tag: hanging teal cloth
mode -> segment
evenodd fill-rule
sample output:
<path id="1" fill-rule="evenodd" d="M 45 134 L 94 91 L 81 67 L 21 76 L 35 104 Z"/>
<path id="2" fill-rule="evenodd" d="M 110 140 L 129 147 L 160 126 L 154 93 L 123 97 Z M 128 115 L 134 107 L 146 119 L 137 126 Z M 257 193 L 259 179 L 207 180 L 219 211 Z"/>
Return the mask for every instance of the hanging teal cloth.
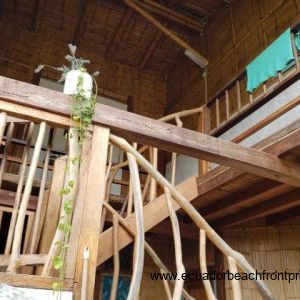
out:
<path id="1" fill-rule="evenodd" d="M 247 91 L 251 92 L 268 79 L 277 75 L 277 72 L 282 71 L 289 67 L 289 62 L 290 64 L 294 60 L 291 37 L 291 29 L 289 28 L 277 39 L 269 46 L 247 66 Z M 300 35 L 297 33 L 295 36 L 296 47 L 300 50 Z"/>

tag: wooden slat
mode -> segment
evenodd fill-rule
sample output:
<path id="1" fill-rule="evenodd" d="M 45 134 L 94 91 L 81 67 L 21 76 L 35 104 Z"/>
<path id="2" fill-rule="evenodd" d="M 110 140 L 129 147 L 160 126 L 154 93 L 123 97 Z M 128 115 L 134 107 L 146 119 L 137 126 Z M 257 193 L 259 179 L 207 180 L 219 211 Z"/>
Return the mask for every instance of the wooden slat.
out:
<path id="1" fill-rule="evenodd" d="M 1 273 L 0 271 L 0 282 L 6 284 L 11 285 L 16 287 L 33 288 L 47 289 L 52 290 L 52 287 L 53 283 L 57 281 L 57 278 L 53 277 L 44 277 L 31 275 L 19 274 Z M 72 290 L 73 286 L 73 281 L 71 280 L 64 280 L 64 290 Z"/>
<path id="2" fill-rule="evenodd" d="M 46 255 L 44 253 L 43 255 L 41 254 L 38 255 L 34 254 L 23 254 L 25 255 L 20 255 L 20 260 L 19 265 L 22 266 L 36 265 L 40 265 L 44 264 L 46 259 Z M 0 255 L 0 265 L 1 267 L 6 266 L 9 264 L 10 256 L 11 255 Z"/>
<path id="3" fill-rule="evenodd" d="M 300 206 L 296 207 L 293 207 L 292 209 L 282 212 L 278 213 L 266 218 L 266 223 L 271 226 L 287 220 L 300 216 Z"/>
<path id="4" fill-rule="evenodd" d="M 264 180 L 247 188 L 232 194 L 206 207 L 202 207 L 200 211 L 207 221 L 211 221 L 225 216 L 225 215 L 236 212 L 236 211 L 246 207 L 250 207 L 267 199 L 269 199 L 277 195 L 283 194 L 292 190 L 293 188 L 287 185 L 280 184 L 280 183 L 268 180 Z"/>
<path id="5" fill-rule="evenodd" d="M 145 233 L 163 220 L 168 217 L 169 213 L 165 197 L 163 194 L 152 201 L 145 205 L 143 210 L 144 220 Z M 99 265 L 113 255 L 113 232 L 112 227 L 101 234 L 99 239 L 99 243 L 101 246 L 99 249 L 97 264 Z M 187 200 L 192 201 L 197 195 L 197 186 L 195 177 L 191 177 L 177 186 L 176 187 L 179 192 L 186 197 Z M 126 246 L 133 241 L 132 236 L 124 229 L 121 226 L 119 229 L 119 249 L 122 249 Z M 136 233 L 135 224 L 135 216 L 136 215 L 132 214 L 125 219 L 128 226 Z M 174 209 L 178 211 L 179 206 L 174 202 Z"/>
<path id="6" fill-rule="evenodd" d="M 238 145 L 199 133 L 161 122 L 103 105 L 98 104 L 95 113 L 94 122 L 101 125 L 109 127 L 111 131 L 129 140 L 133 140 L 142 144 L 147 144 L 167 151 L 179 153 L 233 167 L 265 177 L 293 185 L 299 186 L 299 166 L 295 163 L 292 165 L 272 155 Z M 1 77 L 0 80 L 0 98 L 4 98 L 9 101 L 19 102 L 43 110 L 51 110 L 54 112 L 62 114 L 69 114 L 70 104 L 70 97 L 38 87 Z M 31 89 L 29 98 L 27 91 Z M 17 113 L 22 114 L 22 110 Z M 52 95 L 53 98 L 48 98 Z"/>

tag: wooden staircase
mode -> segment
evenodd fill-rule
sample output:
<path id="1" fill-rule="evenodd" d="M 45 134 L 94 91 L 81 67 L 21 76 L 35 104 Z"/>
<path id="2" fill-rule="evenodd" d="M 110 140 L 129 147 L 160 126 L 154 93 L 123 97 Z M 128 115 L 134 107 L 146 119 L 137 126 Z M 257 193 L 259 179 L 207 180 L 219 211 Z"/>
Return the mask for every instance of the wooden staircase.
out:
<path id="1" fill-rule="evenodd" d="M 214 176 L 216 172 L 207 173 L 206 177 L 191 177 L 175 187 L 176 161 L 177 152 L 202 160 L 211 161 L 224 165 L 214 182 L 226 181 L 228 171 L 234 178 L 246 172 L 258 177 L 279 182 L 291 186 L 300 187 L 299 163 L 278 156 L 275 150 L 269 153 L 258 149 L 248 148 L 200 133 L 182 128 L 181 118 L 197 113 L 204 117 L 203 108 L 175 114 L 159 121 L 140 116 L 102 105 L 97 105 L 91 133 L 86 140 L 83 149 L 84 154 L 79 173 L 75 172 L 78 179 L 78 193 L 74 194 L 76 201 L 72 221 L 72 232 L 70 238 L 70 248 L 67 256 L 65 278 L 67 288 L 73 290 L 75 299 L 79 299 L 84 292 L 88 300 L 93 298 L 96 268 L 111 256 L 118 257 L 119 250 L 134 241 L 137 246 L 134 252 L 132 280 L 128 299 L 134 299 L 138 296 L 143 270 L 144 251 L 148 252 L 164 273 L 168 271 L 158 256 L 146 242 L 144 236 L 146 232 L 165 219 L 170 217 L 175 244 L 175 257 L 177 273 L 182 274 L 184 270 L 180 238 L 180 233 L 176 211 L 186 214 L 198 228 L 202 249 L 207 238 L 221 251 L 228 261 L 230 271 L 235 274 L 239 269 L 249 274 L 256 271 L 242 255 L 231 248 L 214 230 L 191 203 L 201 192 L 199 188 L 199 180 L 203 182 Z M 66 95 L 5 78 L 0 78 L 0 135 L 2 140 L 6 125 L 6 114 L 43 124 L 43 131 L 39 133 L 43 137 L 45 127 L 72 128 L 69 116 L 71 99 Z M 33 287 L 50 288 L 55 278 L 51 262 L 57 250 L 57 229 L 49 250 L 41 261 L 41 253 L 37 252 L 21 254 L 18 246 L 22 239 L 13 240 L 15 245 L 5 258 L 9 267 L 9 273 L 0 273 L 1 278 L 7 278 L 5 282 L 13 284 L 15 274 L 20 286 L 23 279 L 27 287 L 31 281 Z M 107 180 L 113 169 L 108 153 L 111 145 L 120 149 L 127 155 L 130 177 L 130 191 L 126 205 L 130 213 L 125 218 L 110 206 L 107 196 Z M 172 152 L 172 177 L 170 182 L 157 171 L 157 149 Z M 30 266 L 42 265 L 42 272 L 34 275 L 16 274 L 20 270 L 18 263 L 23 260 Z M 263 299 L 275 299 L 268 288 L 260 279 L 253 281 Z M 184 289 L 182 280 L 174 283 L 173 299 L 180 299 L 182 293 L 186 299 L 192 299 Z M 113 216 L 113 226 L 103 232 L 101 224 L 104 211 L 109 211 Z M 238 280 L 232 280 L 232 286 L 234 299 L 241 299 L 242 293 Z M 25 217 L 30 196 L 22 197 L 19 217 Z M 139 173 L 140 169 L 148 175 L 142 191 Z M 205 282 L 205 289 L 210 300 L 214 298 L 211 285 Z M 201 273 L 206 269 L 205 251 L 201 251 Z M 27 190 L 31 191 L 33 184 L 33 176 L 26 178 Z M 28 164 L 32 174 L 37 170 L 37 160 Z M 39 157 L 42 146 L 40 142 L 35 145 L 35 157 Z M 147 187 L 151 196 L 146 202 L 142 195 Z M 141 153 L 149 148 L 152 155 L 149 160 Z M 88 262 L 82 258 L 86 248 L 90 250 Z M 134 143 L 144 145 L 144 150 L 137 150 Z M 163 194 L 157 197 L 157 186 L 161 187 Z M 167 124 L 161 121 L 175 121 L 177 126 Z M 60 178 L 64 178 L 64 168 L 60 168 Z M 68 156 L 72 157 L 70 144 L 75 142 L 70 140 Z M 117 269 L 113 280 L 117 283 L 118 275 Z M 24 222 L 19 221 L 19 227 L 23 230 Z M 211 191 L 208 184 L 205 191 Z M 63 202 L 63 196 L 56 200 Z M 133 145 L 129 144 L 127 140 L 132 141 Z M 201 170 L 202 174 L 208 170 Z"/>

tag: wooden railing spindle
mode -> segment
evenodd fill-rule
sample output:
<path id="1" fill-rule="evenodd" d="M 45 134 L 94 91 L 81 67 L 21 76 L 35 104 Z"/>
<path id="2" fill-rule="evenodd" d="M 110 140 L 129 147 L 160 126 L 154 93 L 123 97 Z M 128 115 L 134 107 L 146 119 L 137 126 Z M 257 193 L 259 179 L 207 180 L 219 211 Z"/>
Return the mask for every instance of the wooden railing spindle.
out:
<path id="1" fill-rule="evenodd" d="M 41 122 L 40 127 L 32 158 L 26 183 L 20 207 L 19 214 L 17 220 L 12 248 L 12 252 L 10 262 L 7 269 L 8 272 L 15 273 L 17 269 L 18 265 L 18 261 L 20 253 L 22 235 L 24 224 L 26 212 L 30 196 L 34 178 L 39 158 L 46 129 L 46 122 Z"/>

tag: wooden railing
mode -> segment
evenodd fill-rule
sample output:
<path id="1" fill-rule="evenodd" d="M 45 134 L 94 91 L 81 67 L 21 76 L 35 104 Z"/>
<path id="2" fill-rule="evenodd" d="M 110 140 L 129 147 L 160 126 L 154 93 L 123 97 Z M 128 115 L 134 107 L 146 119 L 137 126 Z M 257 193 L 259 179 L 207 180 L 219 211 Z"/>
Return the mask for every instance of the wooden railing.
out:
<path id="1" fill-rule="evenodd" d="M 72 227 L 66 259 L 65 280 L 64 289 L 72 289 L 76 299 L 92 299 L 94 287 L 98 255 L 106 245 L 99 244 L 99 238 L 109 230 L 102 232 L 108 211 L 112 216 L 114 267 L 114 276 L 112 294 L 115 296 L 119 272 L 119 251 L 125 244 L 120 232 L 125 230 L 134 240 L 135 246 L 132 277 L 128 299 L 136 299 L 139 293 L 143 270 L 144 250 L 149 254 L 162 272 L 169 272 L 158 255 L 144 239 L 145 231 L 149 228 L 148 222 L 165 210 L 167 214 L 163 219 L 169 216 L 172 224 L 174 240 L 176 269 L 179 275 L 184 272 L 179 225 L 175 211 L 181 209 L 190 217 L 199 229 L 200 257 L 200 268 L 202 273 L 206 271 L 205 245 L 207 237 L 228 259 L 230 271 L 236 273 L 239 269 L 249 273 L 256 272 L 242 255 L 231 248 L 202 217 L 179 188 L 175 186 L 176 152 L 242 169 L 255 174 L 299 186 L 297 174 L 287 162 L 274 156 L 254 149 L 250 149 L 182 128 L 182 118 L 196 113 L 203 117 L 205 112 L 202 108 L 175 114 L 157 121 L 101 105 L 97 105 L 94 119 L 84 143 L 80 170 L 76 162 L 68 167 L 68 178 L 66 178 L 66 161 L 75 156 L 77 137 L 69 117 L 71 98 L 62 94 L 5 78 L 0 78 L 0 138 L 1 142 L 5 132 L 7 115 L 24 119 L 30 124 L 26 139 L 30 139 L 34 127 L 39 125 L 38 134 L 30 163 L 28 159 L 29 143 L 25 143 L 18 183 L 21 192 L 16 193 L 14 206 L 15 224 L 12 228 L 11 239 L 5 255 L 0 255 L 1 266 L 7 267 L 7 272 L 0 274 L 0 281 L 15 285 L 49 288 L 56 279 L 52 261 L 58 250 L 58 242 L 62 237 L 57 225 L 65 213 L 63 209 L 67 197 L 58 193 L 70 180 L 77 183 L 70 196 L 74 201 L 74 209 L 71 217 Z M 54 128 L 69 129 L 67 158 L 63 156 L 55 160 L 49 198 L 45 198 L 46 175 L 49 168 L 48 163 L 55 132 Z M 115 209 L 108 196 L 117 169 L 129 165 L 129 191 L 121 209 Z M 22 246 L 25 222 L 36 171 L 39 164 L 44 165 L 38 195 L 38 201 L 34 215 L 33 229 L 26 247 Z M 157 169 L 157 152 L 156 148 L 172 152 L 172 177 L 170 183 Z M 178 299 L 183 295 L 186 299 L 193 299 L 183 287 L 183 280 L 174 280 L 173 294 L 165 281 L 165 285 L 167 298 Z M 127 161 L 115 166 L 112 163 L 112 147 L 121 149 L 127 155 Z M 257 279 L 255 283 L 263 299 L 274 299 L 266 285 Z M 232 286 L 234 299 L 241 299 L 241 289 L 238 281 L 232 281 Z M 45 132 L 50 126 L 50 133 L 45 150 L 46 154 L 41 163 L 41 154 Z M 209 282 L 205 282 L 205 288 L 209 299 L 215 299 Z M 43 217 L 43 209 L 46 200 L 51 207 L 51 211 L 46 213 L 49 219 Z M 141 154 L 150 145 L 150 158 Z M 141 183 L 141 170 L 147 177 L 145 184 Z M 157 198 L 157 186 L 161 187 L 163 194 Z M 160 122 L 175 120 L 177 126 Z M 27 179 L 22 170 L 29 164 Z M 6 143 L 11 139 L 8 125 Z M 151 204 L 155 203 L 150 211 L 145 208 Z M 3 163 L 7 156 L 4 146 Z M 138 150 L 136 145 L 147 145 Z M 205 122 L 200 117 L 199 125 Z M 129 226 L 128 219 L 134 220 Z M 186 193 L 191 193 L 188 186 Z M 196 197 L 197 193 L 195 184 L 194 188 Z"/>
<path id="2" fill-rule="evenodd" d="M 298 54 L 296 49 L 294 36 L 299 28 L 299 25 L 293 27 L 292 34 L 292 45 L 295 63 L 291 68 L 281 73 L 278 73 L 277 78 L 273 78 L 264 83 L 252 93 L 248 93 L 246 88 L 247 82 L 247 76 L 245 68 L 235 78 L 231 80 L 207 102 L 207 106 L 210 112 L 210 125 L 209 135 L 218 136 L 225 132 L 245 118 L 250 114 L 266 103 L 293 83 L 300 78 L 300 66 Z"/>

